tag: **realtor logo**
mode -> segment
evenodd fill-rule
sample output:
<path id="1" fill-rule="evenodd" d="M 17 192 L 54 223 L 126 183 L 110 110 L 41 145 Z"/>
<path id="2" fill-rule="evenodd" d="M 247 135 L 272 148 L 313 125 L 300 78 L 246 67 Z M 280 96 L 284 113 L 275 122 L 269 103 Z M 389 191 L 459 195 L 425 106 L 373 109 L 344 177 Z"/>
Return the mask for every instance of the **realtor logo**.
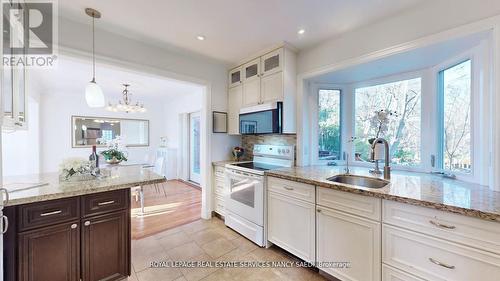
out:
<path id="1" fill-rule="evenodd" d="M 56 25 L 57 27 L 57 10 L 56 3 L 52 1 L 43 1 L 17 2 L 6 0 L 2 1 L 3 11 L 3 49 L 4 53 L 3 62 L 4 67 L 52 67 L 56 58 L 55 50 L 57 34 Z"/>

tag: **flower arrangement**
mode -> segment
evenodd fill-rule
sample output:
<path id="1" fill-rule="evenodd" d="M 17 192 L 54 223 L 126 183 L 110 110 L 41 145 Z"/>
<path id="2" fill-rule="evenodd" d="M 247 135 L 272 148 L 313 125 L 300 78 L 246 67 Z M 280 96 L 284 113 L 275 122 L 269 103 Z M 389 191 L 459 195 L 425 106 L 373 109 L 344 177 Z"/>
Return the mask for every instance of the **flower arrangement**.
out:
<path id="1" fill-rule="evenodd" d="M 235 161 L 239 161 L 242 156 L 243 156 L 245 151 L 244 148 L 240 147 L 234 147 L 232 151 L 233 156 Z"/>
<path id="2" fill-rule="evenodd" d="M 382 110 L 375 111 L 375 113 L 373 117 L 372 117 L 370 121 L 371 127 L 376 129 L 377 132 L 375 138 L 368 139 L 371 145 L 375 139 L 381 137 L 379 136 L 384 135 L 387 133 L 388 129 L 388 125 L 391 117 L 397 117 L 398 115 L 396 111 L 386 110 L 382 109 Z"/>
<path id="3" fill-rule="evenodd" d="M 104 157 L 107 163 L 112 164 L 117 164 L 123 161 L 127 161 L 127 155 L 126 148 L 123 144 L 122 138 L 118 135 L 116 138 L 112 140 L 107 142 L 107 149 L 101 152 L 101 153 Z"/>
<path id="4" fill-rule="evenodd" d="M 95 172 L 96 168 L 94 163 L 83 158 L 75 157 L 71 157 L 73 158 L 68 158 L 64 160 L 59 166 L 59 170 L 60 178 L 67 181 L 70 180 L 87 180 L 95 178 Z"/>

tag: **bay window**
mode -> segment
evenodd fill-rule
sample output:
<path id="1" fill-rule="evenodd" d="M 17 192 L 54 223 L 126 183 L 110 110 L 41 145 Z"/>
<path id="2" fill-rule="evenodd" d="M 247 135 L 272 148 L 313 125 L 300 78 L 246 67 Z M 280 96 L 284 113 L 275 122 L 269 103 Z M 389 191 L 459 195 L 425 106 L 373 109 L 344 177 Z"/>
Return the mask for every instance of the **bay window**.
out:
<path id="1" fill-rule="evenodd" d="M 421 83 L 422 79 L 418 77 L 388 83 L 372 85 L 373 86 L 355 88 L 354 93 L 354 119 L 355 123 L 354 130 L 355 139 L 354 144 L 354 160 L 359 161 L 366 162 L 370 160 L 370 144 L 376 137 L 383 137 L 388 141 L 390 149 L 390 156 L 392 163 L 407 166 L 420 166 L 421 158 Z"/>

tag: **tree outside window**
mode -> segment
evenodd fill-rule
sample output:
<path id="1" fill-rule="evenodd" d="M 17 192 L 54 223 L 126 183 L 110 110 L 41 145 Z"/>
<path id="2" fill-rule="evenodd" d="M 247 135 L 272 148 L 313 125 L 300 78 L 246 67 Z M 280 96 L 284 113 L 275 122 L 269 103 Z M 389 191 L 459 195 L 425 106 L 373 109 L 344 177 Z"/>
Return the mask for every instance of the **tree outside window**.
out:
<path id="1" fill-rule="evenodd" d="M 442 152 L 442 156 L 443 168 L 447 170 L 457 172 L 470 173 L 472 168 L 471 159 L 471 59 L 444 70 L 440 72 L 440 80 L 442 100 Z"/>
<path id="2" fill-rule="evenodd" d="M 319 147 L 318 158 L 321 160 L 340 160 L 341 140 L 340 117 L 340 90 L 328 90 L 320 89 L 318 93 L 318 122 L 319 128 L 318 133 L 318 141 Z"/>
<path id="3" fill-rule="evenodd" d="M 377 128 L 373 126 L 371 120 L 377 111 L 383 110 L 397 113 L 394 118 L 390 118 L 385 134 L 381 136 L 389 142 L 390 148 L 390 154 L 392 163 L 408 166 L 415 166 L 420 164 L 421 142 L 421 78 L 415 78 L 406 80 L 355 89 L 355 133 L 356 139 L 354 143 L 355 147 L 355 159 L 358 161 L 369 161 L 370 153 L 370 145 L 368 140 L 375 137 L 377 133 Z"/>

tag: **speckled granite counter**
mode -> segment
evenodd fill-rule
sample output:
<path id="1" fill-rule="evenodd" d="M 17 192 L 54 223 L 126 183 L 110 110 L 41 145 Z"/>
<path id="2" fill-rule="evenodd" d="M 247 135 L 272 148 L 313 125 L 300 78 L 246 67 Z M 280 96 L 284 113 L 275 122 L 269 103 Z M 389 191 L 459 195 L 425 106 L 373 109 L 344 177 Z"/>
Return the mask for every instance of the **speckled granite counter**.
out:
<path id="1" fill-rule="evenodd" d="M 344 173 L 344 166 L 309 166 L 305 167 L 284 168 L 265 172 L 267 175 L 280 178 L 348 192 L 422 206 L 479 218 L 500 222 L 500 192 L 493 191 L 485 186 L 467 183 L 456 180 L 441 178 L 443 177 L 422 173 L 416 173 L 392 171 L 390 185 L 379 189 L 368 188 L 330 182 L 325 179 L 332 176 Z M 366 168 L 351 167 L 351 174 L 367 176 L 371 176 Z"/>
<path id="2" fill-rule="evenodd" d="M 155 173 L 148 169 L 144 169 L 140 166 L 117 166 L 115 167 L 107 168 L 103 172 L 106 176 L 101 177 L 94 180 L 75 182 L 60 182 L 58 173 L 49 173 L 34 175 L 8 177 L 3 179 L 3 187 L 7 189 L 9 193 L 9 201 L 6 206 L 17 205 L 75 196 L 121 189 L 130 188 L 135 186 L 166 182 L 165 178 Z M 39 184 L 41 186 L 32 187 Z"/>

